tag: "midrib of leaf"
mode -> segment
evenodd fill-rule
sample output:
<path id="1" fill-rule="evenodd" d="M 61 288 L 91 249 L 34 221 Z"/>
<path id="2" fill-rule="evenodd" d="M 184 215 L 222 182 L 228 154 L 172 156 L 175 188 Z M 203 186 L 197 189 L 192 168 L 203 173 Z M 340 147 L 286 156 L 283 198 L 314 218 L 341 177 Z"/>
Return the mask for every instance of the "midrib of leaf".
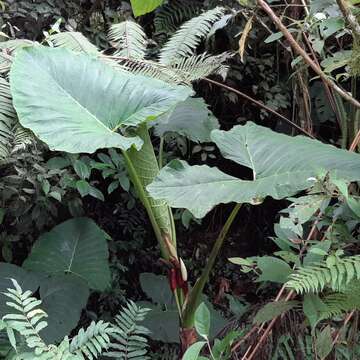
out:
<path id="1" fill-rule="evenodd" d="M 72 253 L 70 260 L 69 266 L 67 270 L 65 271 L 73 273 L 72 270 L 71 270 L 75 255 L 75 254 L 78 244 L 80 238 L 80 234 L 79 233 L 76 239 Z"/>
<path id="2" fill-rule="evenodd" d="M 127 20 L 125 23 L 125 44 L 127 53 L 127 57 L 130 58 L 130 53 L 129 44 L 128 40 L 129 42 L 128 26 Z"/>
<path id="3" fill-rule="evenodd" d="M 59 84 L 50 72 L 42 71 L 45 70 L 41 67 L 40 67 L 38 62 L 36 62 L 36 65 L 40 71 L 46 74 L 48 74 L 55 84 L 60 91 L 67 97 L 77 105 L 88 114 L 89 114 L 91 118 L 92 118 L 108 131 L 113 134 L 115 130 L 110 129 L 93 114 L 85 107 L 79 102 L 65 89 Z M 118 126 L 115 128 L 114 129 L 118 129 Z"/>

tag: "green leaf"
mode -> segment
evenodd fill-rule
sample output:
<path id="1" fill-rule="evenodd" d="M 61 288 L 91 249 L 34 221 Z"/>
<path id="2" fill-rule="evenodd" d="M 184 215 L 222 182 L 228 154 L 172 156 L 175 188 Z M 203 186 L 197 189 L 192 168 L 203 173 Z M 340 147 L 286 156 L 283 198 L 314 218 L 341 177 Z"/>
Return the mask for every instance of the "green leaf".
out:
<path id="1" fill-rule="evenodd" d="M 269 321 L 290 310 L 297 306 L 300 303 L 297 301 L 287 301 L 283 300 L 281 301 L 277 301 L 268 303 L 258 311 L 253 321 L 255 323 L 260 325 L 261 324 L 265 322 Z"/>
<path id="2" fill-rule="evenodd" d="M 158 136 L 162 136 L 166 133 L 170 132 L 174 132 L 184 136 L 195 142 L 207 142 L 211 141 L 210 136 L 211 131 L 219 128 L 219 124 L 217 120 L 208 108 L 206 102 L 201 98 L 190 98 L 178 104 L 172 111 L 160 116 L 155 122 L 155 134 Z"/>
<path id="3" fill-rule="evenodd" d="M 195 343 L 188 348 L 183 357 L 182 360 L 195 360 L 199 359 L 199 355 L 202 349 L 206 343 L 205 341 L 201 341 Z"/>
<path id="4" fill-rule="evenodd" d="M 209 336 L 210 330 L 210 312 L 206 305 L 203 303 L 201 303 L 196 310 L 195 315 L 195 326 L 196 330 L 200 336 L 206 338 Z"/>
<path id="5" fill-rule="evenodd" d="M 279 32 L 273 33 L 264 40 L 265 43 L 270 43 L 280 39 L 283 37 L 283 33 L 281 31 Z"/>
<path id="6" fill-rule="evenodd" d="M 84 180 L 89 178 L 91 170 L 89 166 L 82 161 L 80 160 L 76 160 L 73 165 L 74 169 L 76 173 L 80 178 Z"/>
<path id="7" fill-rule="evenodd" d="M 108 261 L 107 235 L 91 219 L 85 218 L 76 218 L 67 221 L 55 227 L 49 232 L 42 235 L 35 243 L 29 256 L 24 262 L 23 267 L 27 269 L 45 273 L 51 275 L 58 275 L 62 273 L 71 273 L 76 275 L 87 282 L 90 288 L 101 291 L 105 290 L 110 283 L 110 271 Z"/>
<path id="8" fill-rule="evenodd" d="M 174 160 L 161 170 L 156 179 L 147 188 L 153 198 L 166 200 L 170 206 L 176 208 L 186 208 L 199 218 L 204 216 L 217 204 L 230 202 L 260 204 L 265 197 L 269 196 L 275 199 L 281 199 L 295 194 L 312 186 L 328 172 L 335 178 L 342 178 L 352 182 L 360 179 L 360 155 L 347 151 L 301 136 L 292 137 L 274 132 L 267 128 L 249 122 L 243 126 L 239 125 L 228 131 L 213 130 L 211 135 L 212 139 L 217 145 L 224 157 L 249 168 L 253 171 L 254 180 L 242 180 L 224 173 L 218 169 L 205 166 L 190 166 L 185 161 Z"/>
<path id="9" fill-rule="evenodd" d="M 77 277 L 69 275 L 63 275 L 48 278 L 42 281 L 40 288 L 40 297 L 42 301 L 41 308 L 43 310 L 48 314 L 48 326 L 41 333 L 42 338 L 48 343 L 52 344 L 61 340 L 73 330 L 77 325 L 82 311 L 85 307 L 89 296 L 89 289 L 86 283 Z"/>
<path id="10" fill-rule="evenodd" d="M 161 5 L 165 1 L 163 0 L 130 0 L 134 15 L 137 17 L 145 14 L 151 12 Z"/>
<path id="11" fill-rule="evenodd" d="M 321 318 L 321 312 L 325 310 L 326 306 L 321 299 L 320 299 L 318 295 L 314 294 L 306 294 L 304 295 L 303 306 L 303 311 L 309 322 L 312 329 L 313 330 L 315 329 L 316 325 Z"/>
<path id="12" fill-rule="evenodd" d="M 317 352 L 317 354 L 320 359 L 324 359 L 329 355 L 332 350 L 333 345 L 332 344 L 331 328 L 329 324 L 328 326 L 327 326 L 323 329 L 317 337 L 316 340 L 315 345 Z"/>
<path id="13" fill-rule="evenodd" d="M 288 276 L 292 273 L 292 270 L 288 264 L 284 261 L 280 259 L 274 257 L 266 256 L 262 256 L 264 257 L 259 257 L 257 261 L 257 265 L 260 269 L 262 273 L 259 277 L 257 281 L 270 281 L 280 283 L 284 283 L 288 280 Z"/>
<path id="14" fill-rule="evenodd" d="M 159 305 L 155 305 L 149 302 L 138 302 L 137 304 L 143 307 L 151 309 L 142 324 L 145 327 L 151 331 L 150 335 L 153 340 L 161 341 L 167 343 L 179 343 L 179 315 L 175 303 L 170 306 Z"/>
<path id="15" fill-rule="evenodd" d="M 31 48 L 27 48 L 18 53 L 11 68 L 10 79 L 14 105 L 22 125 L 30 129 L 53 150 L 57 150 L 73 153 L 94 153 L 97 149 L 117 147 L 125 150 L 133 146 L 140 150 L 143 142 L 137 137 L 126 137 L 116 132 L 124 126 L 135 126 L 143 122 L 154 119 L 191 95 L 192 89 L 181 86 L 171 86 L 161 81 L 115 70 L 104 62 L 92 56 L 74 53 L 64 48 L 48 48 L 38 46 Z"/>
<path id="16" fill-rule="evenodd" d="M 79 180 L 77 181 L 76 182 L 76 187 L 82 198 L 83 197 L 89 195 L 90 189 L 90 184 L 85 180 Z"/>
<path id="17" fill-rule="evenodd" d="M 141 273 L 139 278 L 142 289 L 145 293 L 154 303 L 162 305 L 169 305 L 173 304 L 173 295 L 170 288 L 167 284 L 168 282 L 166 277 L 161 275 L 156 275 L 152 273 Z"/>

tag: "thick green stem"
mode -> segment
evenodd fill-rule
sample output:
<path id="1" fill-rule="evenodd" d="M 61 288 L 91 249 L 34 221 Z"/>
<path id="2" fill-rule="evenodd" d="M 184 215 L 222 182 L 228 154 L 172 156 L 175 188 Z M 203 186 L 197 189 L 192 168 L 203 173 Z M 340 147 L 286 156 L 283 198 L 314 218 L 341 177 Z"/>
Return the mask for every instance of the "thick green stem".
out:
<path id="1" fill-rule="evenodd" d="M 159 243 L 163 259 L 169 260 L 169 254 L 165 243 L 163 237 L 161 230 L 157 222 L 155 217 L 149 200 L 146 194 L 145 190 L 141 181 L 132 162 L 129 157 L 126 151 L 122 151 L 125 161 L 126 167 L 132 182 L 138 195 L 140 200 L 144 206 L 146 210 L 148 215 L 157 239 Z"/>
<path id="2" fill-rule="evenodd" d="M 215 242 L 206 265 L 201 276 L 196 283 L 194 287 L 191 291 L 189 296 L 189 300 L 184 311 L 182 324 L 183 328 L 189 328 L 193 327 L 194 319 L 194 315 L 197 308 L 201 300 L 201 296 L 203 292 L 205 286 L 208 281 L 210 274 L 215 262 L 217 256 L 233 222 L 242 205 L 243 204 L 236 204 L 223 227 L 218 237 Z"/>

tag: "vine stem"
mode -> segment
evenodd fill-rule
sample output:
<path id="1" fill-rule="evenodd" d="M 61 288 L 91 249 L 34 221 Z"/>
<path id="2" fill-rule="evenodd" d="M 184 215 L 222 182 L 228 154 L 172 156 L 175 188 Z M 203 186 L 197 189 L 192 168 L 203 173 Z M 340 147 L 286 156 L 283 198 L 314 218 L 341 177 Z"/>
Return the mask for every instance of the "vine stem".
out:
<path id="1" fill-rule="evenodd" d="M 360 103 L 354 98 L 341 88 L 325 75 L 325 74 L 321 69 L 301 47 L 293 37 L 286 27 L 282 22 L 279 17 L 275 14 L 268 4 L 263 0 L 257 0 L 258 5 L 266 12 L 273 22 L 283 34 L 288 41 L 291 46 L 297 54 L 301 56 L 304 60 L 322 80 L 326 83 L 343 98 L 358 108 L 360 108 Z"/>
<path id="2" fill-rule="evenodd" d="M 222 229 L 217 238 L 210 254 L 209 258 L 203 271 L 200 277 L 191 291 L 189 296 L 189 300 L 185 308 L 183 316 L 183 327 L 188 328 L 193 327 L 193 320 L 194 314 L 199 304 L 201 295 L 206 284 L 209 278 L 210 273 L 214 265 L 216 258 L 231 227 L 242 205 L 243 204 L 236 204 L 233 209 Z"/>
<path id="3" fill-rule="evenodd" d="M 203 80 L 207 82 L 223 88 L 230 91 L 235 93 L 240 96 L 248 100 L 267 111 L 272 114 L 276 116 L 286 122 L 290 125 L 306 135 L 314 139 L 316 138 L 309 132 L 299 126 L 284 116 L 267 106 L 259 101 L 240 91 L 234 88 L 227 85 L 208 78 L 205 78 L 201 80 Z"/>

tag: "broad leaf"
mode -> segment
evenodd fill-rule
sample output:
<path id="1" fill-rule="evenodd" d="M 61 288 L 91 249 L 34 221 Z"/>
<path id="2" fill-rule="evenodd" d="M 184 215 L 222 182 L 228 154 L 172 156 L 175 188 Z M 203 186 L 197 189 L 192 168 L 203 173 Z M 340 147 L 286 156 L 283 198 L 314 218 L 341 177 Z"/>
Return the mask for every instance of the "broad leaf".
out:
<path id="1" fill-rule="evenodd" d="M 254 323 L 259 324 L 269 321 L 282 314 L 292 309 L 298 305 L 299 305 L 299 301 L 292 301 L 280 300 L 282 301 L 277 301 L 268 303 L 259 310 L 253 320 Z"/>
<path id="2" fill-rule="evenodd" d="M 76 218 L 67 221 L 55 227 L 49 232 L 42 235 L 35 243 L 29 256 L 22 266 L 26 269 L 42 272 L 51 275 L 58 275 L 66 273 L 71 273 L 79 277 L 87 282 L 90 288 L 102 291 L 110 284 L 110 271 L 108 261 L 107 235 L 90 219 L 86 218 Z"/>
<path id="3" fill-rule="evenodd" d="M 320 359 L 324 359 L 329 355 L 332 350 L 333 346 L 333 340 L 331 332 L 331 326 L 327 325 L 318 335 L 315 342 L 315 346 L 317 353 L 317 354 Z"/>
<path id="4" fill-rule="evenodd" d="M 24 127 L 29 128 L 52 149 L 74 153 L 86 152 L 91 153 L 100 148 L 107 148 L 116 147 L 124 150 L 128 149 L 133 145 L 139 150 L 143 142 L 137 137 L 126 137 L 116 132 L 127 125 L 135 126 L 145 121 L 152 120 L 172 108 L 179 102 L 185 100 L 192 92 L 189 88 L 180 86 L 171 86 L 161 81 L 125 72 L 116 71 L 110 66 L 92 56 L 85 54 L 74 53 L 64 48 L 49 48 L 38 46 L 19 51 L 11 68 L 10 81 L 14 104 L 21 123 Z"/>
<path id="5" fill-rule="evenodd" d="M 332 177 L 354 181 L 360 179 L 360 155 L 336 148 L 302 136 L 292 137 L 274 132 L 267 128 L 259 126 L 250 122 L 243 126 L 236 126 L 229 131 L 214 130 L 211 135 L 212 139 L 225 157 L 251 169 L 253 173 L 253 180 L 242 180 L 226 174 L 217 169 L 206 166 L 189 166 L 186 162 L 175 160 L 161 170 L 159 175 L 151 185 L 147 188 L 153 198 L 166 200 L 170 206 L 177 208 L 185 208 L 189 210 L 197 217 L 202 217 L 217 204 L 233 202 L 257 204 L 262 202 L 265 197 L 270 196 L 275 199 L 281 199 L 295 194 L 300 191 L 310 187 L 319 179 L 330 173 Z"/>
<path id="6" fill-rule="evenodd" d="M 188 98 L 188 99 L 180 103 L 171 111 L 159 117 L 155 122 L 155 134 L 161 136 L 169 132 L 174 132 L 184 136 L 195 142 L 207 142 L 211 141 L 210 136 L 211 131 L 219 128 L 219 124 L 215 116 L 211 113 L 203 99 L 199 98 Z"/>
<path id="7" fill-rule="evenodd" d="M 168 282 L 166 276 L 158 275 L 151 273 L 141 273 L 139 278 L 142 289 L 145 293 L 154 303 L 164 305 L 170 306 L 174 305 L 173 299 L 173 295 L 167 283 Z"/>
<path id="8" fill-rule="evenodd" d="M 199 359 L 199 355 L 202 349 L 206 344 L 206 342 L 205 341 L 201 341 L 195 343 L 188 348 L 183 357 L 182 360 L 197 360 Z"/>
<path id="9" fill-rule="evenodd" d="M 77 325 L 82 311 L 85 307 L 89 296 L 89 290 L 85 282 L 76 277 L 68 275 L 64 275 L 60 276 L 52 277 L 43 280 L 40 287 L 40 297 L 42 301 L 40 308 L 48 314 L 48 325 L 42 332 L 42 338 L 48 343 L 54 343 L 62 340 L 64 336 L 68 335 Z"/>
<path id="10" fill-rule="evenodd" d="M 261 282 L 262 281 L 270 281 L 280 283 L 284 283 L 288 280 L 288 276 L 292 273 L 291 267 L 284 261 L 278 258 L 269 256 L 265 256 L 257 258 L 257 265 L 262 272 L 257 281 Z"/>
<path id="11" fill-rule="evenodd" d="M 201 303 L 196 310 L 195 315 L 195 321 L 194 323 L 196 330 L 200 336 L 206 338 L 209 336 L 210 328 L 210 321 L 211 317 L 210 316 L 210 312 L 206 305 L 203 303 Z"/>
<path id="12" fill-rule="evenodd" d="M 163 0 L 130 0 L 134 15 L 137 17 L 145 14 L 150 12 L 154 10 L 161 5 L 165 1 Z"/>

